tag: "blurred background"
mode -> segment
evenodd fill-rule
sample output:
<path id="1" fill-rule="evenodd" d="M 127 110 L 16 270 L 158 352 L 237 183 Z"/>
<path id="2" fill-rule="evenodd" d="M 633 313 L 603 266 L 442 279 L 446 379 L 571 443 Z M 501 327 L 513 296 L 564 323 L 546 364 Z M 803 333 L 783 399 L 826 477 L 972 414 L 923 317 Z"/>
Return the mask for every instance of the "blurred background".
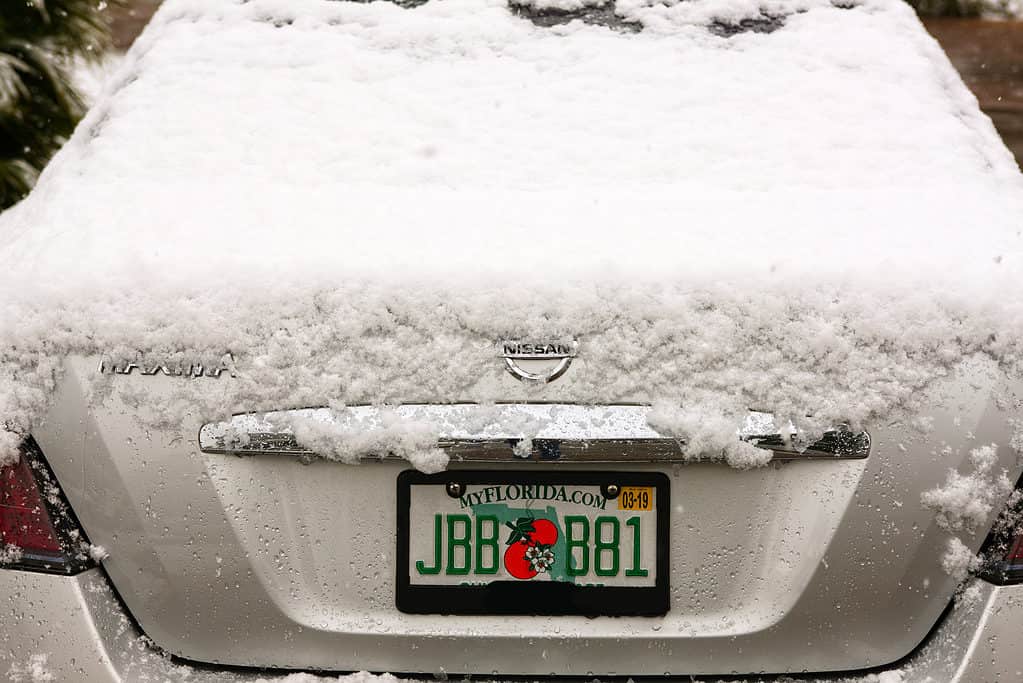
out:
<path id="1" fill-rule="evenodd" d="M 0 211 L 26 195 L 47 160 L 69 136 L 90 102 L 102 89 L 104 81 L 159 7 L 160 0 L 0 0 Z M 1023 0 L 910 0 L 930 33 L 939 41 L 1023 168 Z"/>

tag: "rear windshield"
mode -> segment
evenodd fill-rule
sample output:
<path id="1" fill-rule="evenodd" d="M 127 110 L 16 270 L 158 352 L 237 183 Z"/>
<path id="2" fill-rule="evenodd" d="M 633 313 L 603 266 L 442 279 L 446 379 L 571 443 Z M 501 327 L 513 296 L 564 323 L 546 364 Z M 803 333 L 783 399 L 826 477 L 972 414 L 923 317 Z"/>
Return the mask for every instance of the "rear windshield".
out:
<path id="1" fill-rule="evenodd" d="M 615 2 L 576 2 L 565 0 L 558 6 L 558 0 L 549 1 L 510 0 L 509 7 L 512 13 L 541 27 L 550 27 L 567 24 L 573 21 L 580 21 L 589 25 L 603 26 L 619 32 L 634 33 L 643 30 L 643 24 L 620 11 Z M 725 38 L 744 33 L 770 33 L 784 27 L 786 14 L 760 9 L 758 14 L 740 19 L 720 18 L 710 19 L 705 26 L 710 33 Z M 385 0 L 399 6 L 410 9 L 426 4 L 429 0 Z M 841 9 L 851 9 L 856 4 L 846 1 L 838 0 L 832 4 Z M 374 0 L 353 0 L 359 2 L 369 2 Z"/>

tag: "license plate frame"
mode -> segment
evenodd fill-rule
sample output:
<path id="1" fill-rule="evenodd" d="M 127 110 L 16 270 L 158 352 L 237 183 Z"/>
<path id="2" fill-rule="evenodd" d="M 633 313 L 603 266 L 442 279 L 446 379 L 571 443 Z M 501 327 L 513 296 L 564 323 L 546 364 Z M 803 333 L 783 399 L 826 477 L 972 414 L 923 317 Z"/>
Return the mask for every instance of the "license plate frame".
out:
<path id="1" fill-rule="evenodd" d="M 519 470 L 453 470 L 437 474 L 425 474 L 412 469 L 400 473 L 397 479 L 396 562 L 395 600 L 398 611 L 411 614 L 469 615 L 618 616 L 662 616 L 670 610 L 669 530 L 670 498 L 670 479 L 661 472 L 612 471 L 546 472 Z M 445 486 L 452 483 L 470 486 L 483 484 L 560 485 L 597 486 L 615 484 L 621 487 L 653 487 L 656 516 L 655 545 L 655 583 L 651 586 L 590 586 L 558 581 L 530 582 L 496 581 L 483 585 L 424 585 L 412 583 L 410 572 L 411 488 L 417 485 Z"/>

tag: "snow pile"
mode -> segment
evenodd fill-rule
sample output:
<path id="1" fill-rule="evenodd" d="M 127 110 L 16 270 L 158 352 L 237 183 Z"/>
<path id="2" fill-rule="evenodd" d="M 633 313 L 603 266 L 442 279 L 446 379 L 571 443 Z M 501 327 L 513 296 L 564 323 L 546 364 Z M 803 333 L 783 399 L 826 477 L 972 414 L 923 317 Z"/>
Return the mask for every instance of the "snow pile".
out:
<path id="1" fill-rule="evenodd" d="M 529 400 L 588 403 L 641 402 L 656 405 L 656 428 L 688 441 L 692 457 L 722 457 L 739 467 L 759 464 L 765 455 L 736 442 L 735 431 L 749 407 L 770 411 L 810 435 L 843 421 L 854 426 L 912 409 L 922 390 L 972 356 L 991 358 L 1018 373 L 1023 355 L 1023 180 L 996 133 L 911 10 L 898 0 L 869 0 L 839 7 L 823 0 L 615 1 L 613 10 L 629 31 L 578 20 L 545 27 L 501 0 L 433 0 L 411 8 L 387 2 L 169 0 L 111 78 L 101 99 L 26 201 L 0 219 L 0 459 L 14 457 L 16 443 L 42 417 L 68 354 L 143 364 L 207 363 L 232 353 L 238 371 L 231 379 L 180 378 L 171 400 L 154 405 L 136 383 L 93 377 L 95 402 L 115 394 L 152 427 L 175 429 L 189 412 L 213 422 L 238 412 L 375 403 Z M 500 339 L 579 339 L 580 355 L 564 378 L 546 387 L 516 385 L 493 350 Z M 421 429 L 397 420 L 384 440 L 294 424 L 301 437 L 346 462 L 365 450 L 391 448 L 431 471 L 444 465 Z"/>
<path id="2" fill-rule="evenodd" d="M 17 562 L 23 557 L 23 551 L 19 546 L 8 543 L 0 547 L 0 565 Z"/>
<path id="3" fill-rule="evenodd" d="M 876 683 L 904 683 L 906 679 L 903 672 L 898 670 L 890 670 L 892 671 L 883 672 L 876 675 Z M 870 680 L 870 676 L 866 676 L 865 683 L 874 683 Z"/>
<path id="4" fill-rule="evenodd" d="M 948 532 L 965 532 L 971 534 L 988 527 L 992 514 L 999 508 L 1008 506 L 1008 511 L 997 520 L 996 529 L 1008 528 L 1019 524 L 1018 513 L 1012 513 L 1012 509 L 1017 505 L 1019 496 L 1013 492 L 1013 484 L 1008 478 L 1005 469 L 997 473 L 994 468 L 998 461 L 996 443 L 976 448 L 970 452 L 969 458 L 973 471 L 965 476 L 951 469 L 944 485 L 925 492 L 921 496 L 921 504 L 936 512 L 936 523 Z M 985 558 L 976 554 L 957 536 L 946 541 L 946 547 L 941 559 L 942 569 L 958 581 L 964 580 L 968 575 L 981 567 Z"/>
<path id="5" fill-rule="evenodd" d="M 331 423 L 309 418 L 293 418 L 283 421 L 293 432 L 298 443 L 314 451 L 322 457 L 356 465 L 361 458 L 383 452 L 406 458 L 415 468 L 427 473 L 433 473 L 445 470 L 449 460 L 449 456 L 437 448 L 437 433 L 435 428 L 428 424 L 403 421 L 391 411 L 383 411 L 381 415 L 382 426 L 372 429 L 339 429 Z"/>
<path id="6" fill-rule="evenodd" d="M 984 586 L 980 582 L 974 581 L 962 585 L 956 594 L 955 599 L 956 606 L 969 610 L 975 609 L 981 606 L 985 596 Z M 959 576 L 954 569 L 949 573 L 953 576 Z M 966 567 L 967 576 L 971 568 Z"/>
<path id="7" fill-rule="evenodd" d="M 944 530 L 974 533 L 988 521 L 996 505 L 1002 505 L 1014 487 L 1004 470 L 996 473 L 992 470 L 998 461 L 997 445 L 991 444 L 972 450 L 969 457 L 974 472 L 963 476 L 954 470 L 949 471 L 945 485 L 925 492 L 921 496 L 921 501 L 924 506 L 936 511 L 936 521 Z"/>
<path id="8" fill-rule="evenodd" d="M 954 537 L 947 541 L 945 551 L 942 556 L 941 562 L 942 570 L 957 581 L 963 581 L 973 572 L 980 568 L 983 560 L 977 555 L 958 538 Z"/>
<path id="9" fill-rule="evenodd" d="M 743 0 L 731 0 L 727 2 L 694 2 L 683 0 L 615 0 L 616 11 L 625 19 L 639 22 L 644 28 L 672 33 L 682 26 L 705 27 L 714 23 L 722 24 L 738 28 L 745 22 L 775 19 L 777 25 L 763 28 L 769 30 L 783 24 L 788 17 L 815 9 L 834 9 L 836 5 L 828 0 L 772 0 L 764 2 L 747 2 Z"/>
<path id="10" fill-rule="evenodd" d="M 772 451 L 759 448 L 748 442 L 733 438 L 722 443 L 721 435 L 730 431 L 734 434 L 735 426 L 743 421 L 744 415 L 717 411 L 701 405 L 688 408 L 664 403 L 655 406 L 648 419 L 650 425 L 662 435 L 674 437 L 685 441 L 687 451 L 695 457 L 706 453 L 719 454 L 732 467 L 745 468 L 765 465 L 772 457 Z"/>
<path id="11" fill-rule="evenodd" d="M 690 440 L 692 457 L 724 455 L 738 465 L 763 455 L 736 444 L 736 431 L 750 406 L 767 410 L 810 434 L 843 422 L 859 426 L 878 416 L 913 408 L 923 389 L 973 355 L 996 357 L 1010 368 L 1019 361 L 1023 329 L 1018 312 L 1008 318 L 1004 304 L 978 310 L 977 303 L 895 289 L 885 300 L 828 287 L 809 292 L 801 286 L 777 286 L 748 293 L 727 283 L 716 287 L 637 285 L 582 289 L 566 297 L 564 290 L 535 288 L 527 298 L 481 284 L 458 291 L 424 284 L 402 288 L 372 285 L 273 291 L 241 287 L 235 300 L 227 283 L 207 291 L 169 297 L 112 295 L 57 305 L 46 299 L 25 308 L 9 307 L 3 330 L 20 330 L 18 340 L 4 339 L 17 352 L 4 356 L 6 415 L 13 432 L 27 431 L 44 406 L 65 354 L 106 355 L 113 361 L 131 359 L 144 367 L 160 359 L 218 359 L 213 350 L 229 349 L 235 356 L 236 377 L 175 379 L 169 400 L 149 401 L 144 382 L 125 382 L 122 375 L 92 375 L 94 401 L 115 394 L 149 427 L 175 430 L 186 413 L 214 422 L 239 412 L 382 403 L 490 403 L 508 398 L 594 404 L 637 402 L 659 406 L 654 418 L 657 432 Z M 520 335 L 530 338 L 580 338 L 580 355 L 569 373 L 553 384 L 536 388 L 515 382 L 506 371 L 493 342 Z M 426 442 L 417 437 L 414 415 L 406 426 L 392 425 L 393 450 L 410 453 Z M 336 454 L 343 459 L 384 442 L 362 443 L 351 433 Z M 141 312 L 137 320 L 120 315 L 119 308 Z M 539 425 L 504 425 L 536 431 Z M 312 427 L 302 436 L 316 440 Z"/>
<path id="12" fill-rule="evenodd" d="M 257 679 L 254 683 L 321 683 L 326 680 L 342 683 L 400 683 L 404 680 L 389 674 L 371 674 L 367 672 L 360 672 L 336 677 L 328 677 L 305 673 L 290 674 L 282 677 L 266 678 Z"/>
<path id="13" fill-rule="evenodd" d="M 95 545 L 89 544 L 88 551 L 89 557 L 95 562 L 99 563 L 109 558 L 109 553 L 103 545 Z"/>

